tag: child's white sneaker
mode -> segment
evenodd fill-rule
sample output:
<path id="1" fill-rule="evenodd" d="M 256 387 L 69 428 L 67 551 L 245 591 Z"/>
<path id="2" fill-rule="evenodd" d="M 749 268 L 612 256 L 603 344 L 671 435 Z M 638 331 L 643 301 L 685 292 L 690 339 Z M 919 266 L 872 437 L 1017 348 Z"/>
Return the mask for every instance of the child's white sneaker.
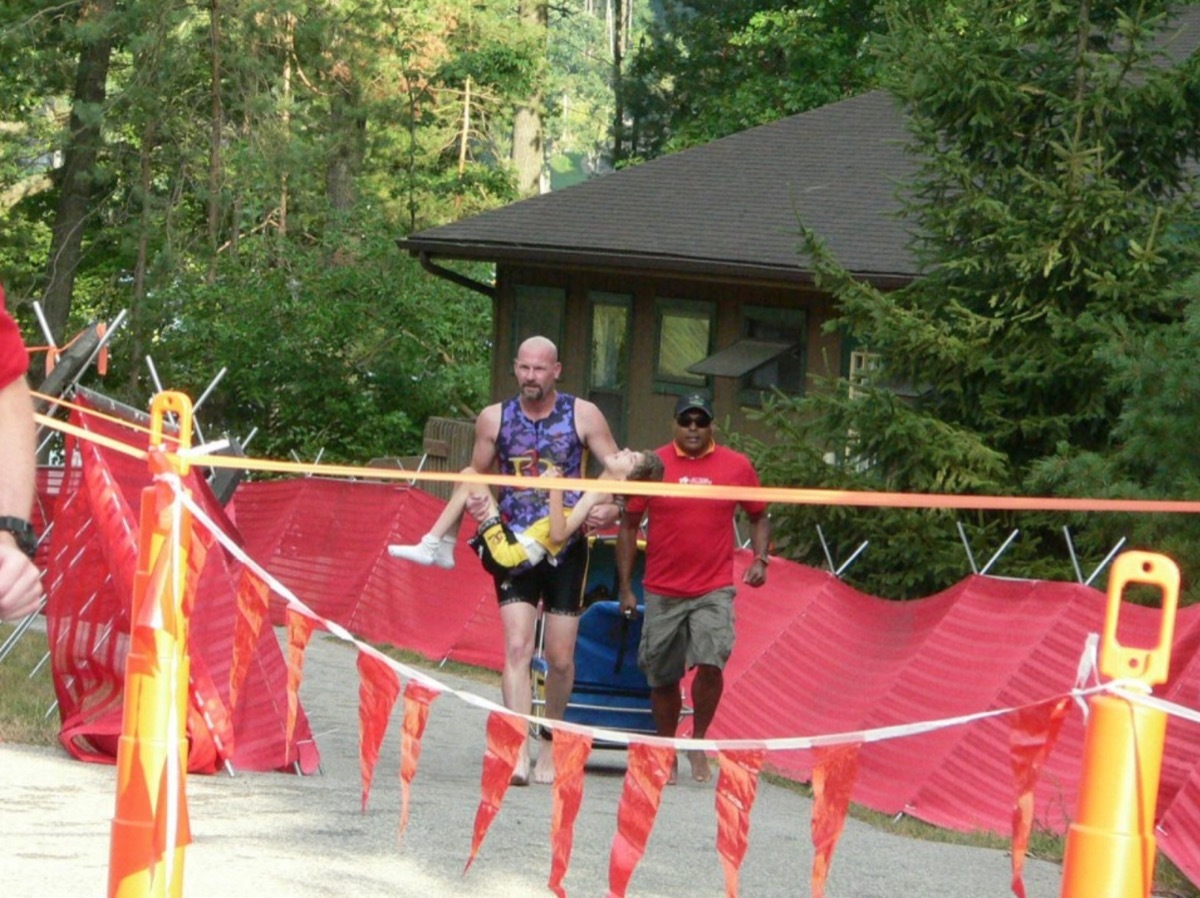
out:
<path id="1" fill-rule="evenodd" d="M 390 556 L 410 561 L 425 566 L 437 565 L 442 568 L 451 569 L 455 566 L 454 551 L 455 539 L 447 537 L 440 538 L 427 533 L 417 545 L 403 545 L 395 544 L 389 545 L 388 550 Z"/>

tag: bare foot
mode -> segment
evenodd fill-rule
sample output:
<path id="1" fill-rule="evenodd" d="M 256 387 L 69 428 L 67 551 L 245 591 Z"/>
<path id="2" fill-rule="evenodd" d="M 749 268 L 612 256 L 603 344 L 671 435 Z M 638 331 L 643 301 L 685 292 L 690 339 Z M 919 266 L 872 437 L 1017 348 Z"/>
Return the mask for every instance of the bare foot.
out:
<path id="1" fill-rule="evenodd" d="M 529 784 L 530 766 L 530 759 L 527 750 L 523 750 L 520 755 L 514 768 L 510 781 L 510 785 L 517 786 L 526 786 Z"/>
<path id="2" fill-rule="evenodd" d="M 700 750 L 689 750 L 687 753 L 689 762 L 691 767 L 691 774 L 694 781 L 702 783 L 709 782 L 712 776 L 708 758 L 704 751 Z"/>
<path id="3" fill-rule="evenodd" d="M 533 773 L 533 782 L 540 784 L 553 784 L 555 776 L 552 742 L 543 738 L 540 742 L 538 757 Z"/>

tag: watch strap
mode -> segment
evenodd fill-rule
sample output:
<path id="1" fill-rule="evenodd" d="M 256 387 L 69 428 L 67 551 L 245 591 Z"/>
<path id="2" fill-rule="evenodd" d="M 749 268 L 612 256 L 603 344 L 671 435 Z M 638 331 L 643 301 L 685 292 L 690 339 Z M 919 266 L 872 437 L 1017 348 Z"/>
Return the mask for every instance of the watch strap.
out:
<path id="1" fill-rule="evenodd" d="M 0 531 L 6 531 L 12 533 L 19 548 L 32 559 L 35 555 L 38 543 L 37 537 L 31 524 L 25 519 L 9 516 L 0 516 Z"/>

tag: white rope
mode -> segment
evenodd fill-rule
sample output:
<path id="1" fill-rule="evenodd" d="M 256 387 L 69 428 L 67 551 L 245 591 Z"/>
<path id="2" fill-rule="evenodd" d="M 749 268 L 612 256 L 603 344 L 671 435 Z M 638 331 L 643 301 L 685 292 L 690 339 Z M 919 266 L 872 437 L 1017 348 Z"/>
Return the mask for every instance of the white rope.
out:
<path id="1" fill-rule="evenodd" d="M 337 623 L 324 619 L 296 597 L 292 591 L 254 561 L 232 538 L 228 536 L 176 482 L 172 481 L 172 487 L 193 516 L 224 548 L 256 574 L 294 610 L 322 624 L 334 635 L 384 663 L 406 678 L 414 679 L 435 691 L 447 693 L 484 710 L 502 712 L 548 728 L 590 734 L 597 740 L 624 745 L 635 743 L 674 747 L 680 750 L 705 750 L 710 751 L 760 749 L 772 751 L 816 748 L 858 743 L 870 743 L 917 735 L 1001 716 L 1068 696 L 1079 702 L 1094 694 L 1111 693 L 1200 722 L 1200 713 L 1145 696 L 1145 684 L 1135 680 L 1117 680 L 1090 686 L 1077 685 L 1068 691 L 1026 704 L 946 718 L 817 736 L 758 739 L 683 739 L 644 735 L 519 714 L 480 696 L 449 687 L 427 674 L 389 657 L 358 639 Z"/>

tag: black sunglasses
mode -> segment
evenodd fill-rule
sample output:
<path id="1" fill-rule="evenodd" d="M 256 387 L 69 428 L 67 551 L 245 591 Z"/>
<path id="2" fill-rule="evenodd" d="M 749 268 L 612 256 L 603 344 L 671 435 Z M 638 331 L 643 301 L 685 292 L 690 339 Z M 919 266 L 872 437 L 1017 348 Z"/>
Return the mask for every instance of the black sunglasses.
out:
<path id="1" fill-rule="evenodd" d="M 707 415 L 700 413 L 685 413 L 678 416 L 676 419 L 677 424 L 682 428 L 687 428 L 694 425 L 702 429 L 707 428 L 711 425 L 712 419 Z"/>

